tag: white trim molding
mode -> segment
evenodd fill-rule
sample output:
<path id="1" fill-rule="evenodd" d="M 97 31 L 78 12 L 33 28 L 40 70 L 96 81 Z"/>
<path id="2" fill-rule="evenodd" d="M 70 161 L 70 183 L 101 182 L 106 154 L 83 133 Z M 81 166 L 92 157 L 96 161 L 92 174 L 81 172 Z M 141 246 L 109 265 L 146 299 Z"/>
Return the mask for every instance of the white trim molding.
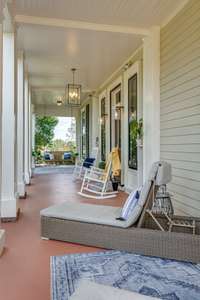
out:
<path id="1" fill-rule="evenodd" d="M 126 26 L 111 25 L 105 24 L 100 24 L 74 20 L 58 19 L 54 18 L 40 17 L 24 15 L 16 15 L 15 18 L 15 23 L 26 24 L 39 25 L 55 27 L 66 28 L 97 31 L 106 32 L 107 32 L 137 35 L 144 36 L 148 35 L 149 33 L 148 29 L 145 28 Z"/>
<path id="2" fill-rule="evenodd" d="M 144 46 L 143 77 L 143 113 L 144 135 L 143 155 L 144 159 L 143 179 L 144 181 L 147 179 L 152 163 L 160 159 L 160 27 L 153 27 L 149 36 L 144 38 Z"/>

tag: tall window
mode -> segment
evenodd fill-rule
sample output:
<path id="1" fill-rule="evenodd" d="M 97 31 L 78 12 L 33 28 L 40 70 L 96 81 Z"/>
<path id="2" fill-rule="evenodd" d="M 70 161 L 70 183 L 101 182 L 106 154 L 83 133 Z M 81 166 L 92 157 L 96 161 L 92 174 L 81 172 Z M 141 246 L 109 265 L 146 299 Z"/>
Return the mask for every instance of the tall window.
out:
<path id="1" fill-rule="evenodd" d="M 89 156 L 89 114 L 90 112 L 89 107 L 89 103 L 82 112 L 81 114 L 82 132 L 82 157 L 85 158 Z"/>
<path id="2" fill-rule="evenodd" d="M 137 169 L 137 142 L 133 132 L 134 130 L 134 120 L 137 120 L 137 74 L 134 74 L 128 81 L 128 130 L 129 140 L 128 151 L 129 151 L 128 155 L 129 159 L 128 164 L 129 168 L 138 170 Z"/>
<path id="3" fill-rule="evenodd" d="M 121 113 L 120 111 L 116 113 L 116 106 L 120 104 L 121 102 L 121 84 L 120 84 L 114 88 L 114 89 L 110 91 L 110 149 L 112 149 L 114 147 L 119 147 L 119 150 L 121 147 Z"/>
<path id="4" fill-rule="evenodd" d="M 89 130 L 90 122 L 89 118 L 90 112 L 90 108 L 89 103 L 86 107 L 86 156 L 89 157 L 89 134 L 90 134 Z"/>
<path id="5" fill-rule="evenodd" d="M 81 149 L 82 158 L 85 158 L 86 156 L 86 114 L 85 109 L 84 109 L 81 114 L 81 120 L 82 138 Z"/>
<path id="6" fill-rule="evenodd" d="M 104 161 L 106 160 L 106 122 L 105 118 L 106 112 L 105 102 L 105 98 L 101 99 L 101 160 Z"/>

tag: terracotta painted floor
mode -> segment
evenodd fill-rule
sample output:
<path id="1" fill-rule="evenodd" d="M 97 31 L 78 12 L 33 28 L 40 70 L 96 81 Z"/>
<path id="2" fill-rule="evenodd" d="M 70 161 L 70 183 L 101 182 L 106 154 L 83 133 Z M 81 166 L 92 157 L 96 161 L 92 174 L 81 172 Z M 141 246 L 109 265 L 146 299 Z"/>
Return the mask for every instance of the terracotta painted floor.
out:
<path id="1" fill-rule="evenodd" d="M 20 199 L 21 215 L 17 223 L 4 223 L 2 227 L 6 229 L 6 248 L 4 253 L 0 260 L 0 300 L 50 300 L 50 256 L 57 255 L 61 255 L 69 253 L 90 252 L 99 250 L 92 247 L 87 247 L 79 245 L 54 241 L 45 241 L 40 239 L 40 218 L 39 213 L 41 209 L 47 207 L 56 203 L 60 203 L 64 201 L 71 200 L 78 202 L 83 202 L 94 203 L 116 206 L 121 206 L 126 197 L 126 193 L 121 193 L 117 198 L 106 200 L 100 200 L 96 201 L 83 198 L 77 195 L 79 188 L 79 184 L 72 183 L 72 176 L 69 174 L 47 174 L 43 175 L 35 175 L 32 180 L 32 184 L 27 189 L 28 195 L 26 199 Z"/>

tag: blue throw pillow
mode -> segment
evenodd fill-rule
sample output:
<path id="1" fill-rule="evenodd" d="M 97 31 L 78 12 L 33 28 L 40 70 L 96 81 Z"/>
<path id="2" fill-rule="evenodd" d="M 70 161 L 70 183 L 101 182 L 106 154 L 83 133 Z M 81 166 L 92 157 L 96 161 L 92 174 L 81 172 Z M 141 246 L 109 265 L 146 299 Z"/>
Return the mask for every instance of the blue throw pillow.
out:
<path id="1" fill-rule="evenodd" d="M 91 168 L 89 167 L 93 166 L 95 159 L 96 158 L 89 158 L 89 157 L 85 159 L 83 165 L 85 168 Z"/>
<path id="2" fill-rule="evenodd" d="M 129 216 L 132 212 L 137 204 L 139 200 L 140 194 L 140 190 L 142 189 L 137 189 L 139 190 L 133 190 L 135 191 L 131 192 L 124 205 L 122 209 L 121 214 L 119 218 L 116 219 L 121 220 L 127 221 L 125 220 L 127 220 Z"/>
<path id="3" fill-rule="evenodd" d="M 70 152 L 65 152 L 64 155 L 64 160 L 72 159 L 71 158 L 72 156 Z"/>

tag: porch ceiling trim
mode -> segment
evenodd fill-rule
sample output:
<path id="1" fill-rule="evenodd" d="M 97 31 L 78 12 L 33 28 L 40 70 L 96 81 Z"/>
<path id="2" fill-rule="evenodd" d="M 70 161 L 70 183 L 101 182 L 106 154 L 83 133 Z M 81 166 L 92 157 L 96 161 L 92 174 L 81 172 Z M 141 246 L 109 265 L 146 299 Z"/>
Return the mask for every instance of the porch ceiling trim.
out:
<path id="1" fill-rule="evenodd" d="M 59 19 L 54 18 L 40 17 L 24 15 L 16 15 L 15 17 L 15 21 L 16 23 L 38 25 L 55 27 L 66 28 L 77 29 L 88 30 L 106 32 L 128 34 L 145 36 L 149 35 L 149 30 L 145 28 L 135 27 L 122 26 L 114 25 L 102 24 L 92 23 L 80 21 L 73 20 Z"/>

